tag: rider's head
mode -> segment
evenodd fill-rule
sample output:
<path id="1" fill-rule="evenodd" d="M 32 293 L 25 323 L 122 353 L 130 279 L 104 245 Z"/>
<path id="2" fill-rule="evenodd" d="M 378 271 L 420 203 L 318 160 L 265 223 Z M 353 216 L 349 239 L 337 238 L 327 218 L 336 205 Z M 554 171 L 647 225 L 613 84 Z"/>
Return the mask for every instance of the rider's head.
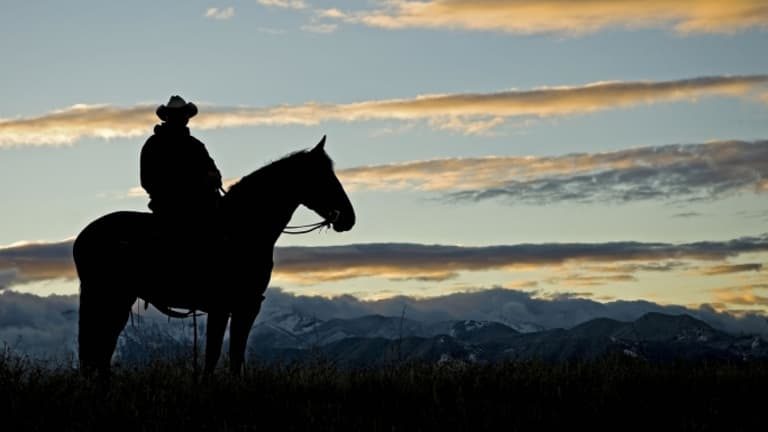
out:
<path id="1" fill-rule="evenodd" d="M 157 116 L 162 120 L 168 123 L 186 125 L 189 119 L 197 114 L 198 110 L 195 104 L 186 101 L 178 95 L 170 96 L 169 102 L 167 104 L 159 106 L 156 111 Z"/>

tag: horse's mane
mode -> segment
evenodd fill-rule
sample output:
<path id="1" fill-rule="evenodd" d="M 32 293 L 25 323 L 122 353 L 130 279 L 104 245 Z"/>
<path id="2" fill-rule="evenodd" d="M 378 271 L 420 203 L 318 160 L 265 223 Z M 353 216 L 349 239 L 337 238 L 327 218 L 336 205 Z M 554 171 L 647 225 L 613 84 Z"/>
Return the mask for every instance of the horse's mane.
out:
<path id="1" fill-rule="evenodd" d="M 317 155 L 321 157 L 321 161 L 328 164 L 329 169 L 333 170 L 333 160 L 323 151 L 319 153 L 314 153 L 310 150 L 300 150 L 288 154 L 280 159 L 270 162 L 249 174 L 243 177 L 229 188 L 228 194 L 232 193 L 236 194 L 245 189 L 255 182 L 259 182 L 266 176 L 274 175 L 276 173 L 291 170 L 295 172 L 303 172 L 302 168 L 312 159 L 308 157 L 312 155 Z"/>

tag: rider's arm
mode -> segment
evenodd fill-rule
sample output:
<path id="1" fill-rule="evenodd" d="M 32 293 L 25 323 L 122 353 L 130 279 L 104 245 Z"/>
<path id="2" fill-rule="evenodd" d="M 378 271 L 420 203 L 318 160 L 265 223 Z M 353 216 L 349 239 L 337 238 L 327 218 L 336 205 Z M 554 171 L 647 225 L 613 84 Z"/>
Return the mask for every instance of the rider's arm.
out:
<path id="1" fill-rule="evenodd" d="M 196 140 L 199 144 L 200 149 L 202 154 L 202 159 L 205 161 L 208 177 L 211 182 L 212 186 L 217 189 L 222 186 L 222 177 L 220 171 L 216 165 L 214 161 L 210 156 L 204 144 L 200 141 Z"/>

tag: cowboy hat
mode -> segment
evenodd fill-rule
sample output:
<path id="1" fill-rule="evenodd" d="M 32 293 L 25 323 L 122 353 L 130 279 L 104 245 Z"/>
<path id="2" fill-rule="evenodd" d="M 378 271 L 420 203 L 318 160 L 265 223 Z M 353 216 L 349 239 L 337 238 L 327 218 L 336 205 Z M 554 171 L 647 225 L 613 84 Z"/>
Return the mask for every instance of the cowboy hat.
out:
<path id="1" fill-rule="evenodd" d="M 195 104 L 185 101 L 182 97 L 175 95 L 171 96 L 167 104 L 159 106 L 156 111 L 157 116 L 164 121 L 168 120 L 169 115 L 174 114 L 179 114 L 189 118 L 193 117 L 197 114 L 198 110 Z"/>

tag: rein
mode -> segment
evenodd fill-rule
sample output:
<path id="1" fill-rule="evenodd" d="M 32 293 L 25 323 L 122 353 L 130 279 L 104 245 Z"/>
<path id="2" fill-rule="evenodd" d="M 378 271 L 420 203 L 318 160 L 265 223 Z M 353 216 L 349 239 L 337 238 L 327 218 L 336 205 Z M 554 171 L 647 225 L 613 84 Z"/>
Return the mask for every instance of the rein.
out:
<path id="1" fill-rule="evenodd" d="M 328 217 L 323 221 L 311 224 L 290 226 L 290 225 L 286 226 L 282 231 L 282 233 L 293 235 L 305 234 L 317 230 L 324 228 L 330 228 L 333 223 L 336 222 L 340 214 L 339 210 L 334 210 L 329 217 Z M 223 196 L 227 194 L 223 187 L 219 187 L 219 190 Z"/>
<path id="2" fill-rule="evenodd" d="M 298 234 L 303 234 L 311 232 L 320 229 L 324 227 L 329 228 L 332 224 L 338 220 L 340 213 L 338 210 L 333 210 L 329 216 L 323 221 L 312 224 L 293 226 L 287 226 L 283 229 L 282 233 L 295 235 Z"/>
<path id="3" fill-rule="evenodd" d="M 329 219 L 327 219 L 324 221 L 312 224 L 293 226 L 287 226 L 283 229 L 282 233 L 293 235 L 305 234 L 325 227 L 330 227 L 333 221 Z"/>

